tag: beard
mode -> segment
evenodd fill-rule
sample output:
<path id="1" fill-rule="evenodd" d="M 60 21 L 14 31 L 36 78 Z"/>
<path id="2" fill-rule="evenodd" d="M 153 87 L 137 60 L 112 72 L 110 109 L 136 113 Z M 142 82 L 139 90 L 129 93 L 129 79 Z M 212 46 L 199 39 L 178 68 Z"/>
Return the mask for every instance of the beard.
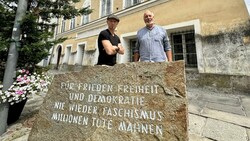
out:
<path id="1" fill-rule="evenodd" d="M 154 22 L 152 21 L 148 21 L 144 23 L 146 24 L 146 26 L 150 28 L 154 25 Z"/>

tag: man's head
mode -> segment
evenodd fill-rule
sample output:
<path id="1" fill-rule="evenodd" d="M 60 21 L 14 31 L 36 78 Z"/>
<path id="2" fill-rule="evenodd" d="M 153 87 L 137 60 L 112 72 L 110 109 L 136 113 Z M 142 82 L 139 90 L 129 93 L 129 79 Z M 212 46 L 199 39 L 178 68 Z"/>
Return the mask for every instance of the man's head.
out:
<path id="1" fill-rule="evenodd" d="M 152 28 L 154 24 L 154 16 L 153 12 L 152 12 L 148 10 L 146 11 L 145 12 L 143 16 L 144 21 L 146 25 L 148 28 Z"/>
<path id="2" fill-rule="evenodd" d="M 107 21 L 108 20 L 112 19 L 117 21 L 118 23 L 120 20 L 116 15 L 112 14 L 111 14 L 107 17 Z"/>
<path id="3" fill-rule="evenodd" d="M 110 14 L 107 18 L 107 22 L 108 26 L 109 29 L 114 31 L 116 28 L 120 20 L 119 19 L 116 15 L 111 14 L 111 16 Z"/>

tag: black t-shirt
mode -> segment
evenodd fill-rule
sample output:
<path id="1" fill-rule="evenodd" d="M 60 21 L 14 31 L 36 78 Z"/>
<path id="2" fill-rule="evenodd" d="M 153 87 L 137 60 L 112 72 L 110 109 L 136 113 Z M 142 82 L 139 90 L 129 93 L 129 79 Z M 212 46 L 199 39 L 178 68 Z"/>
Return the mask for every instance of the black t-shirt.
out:
<path id="1" fill-rule="evenodd" d="M 112 35 L 108 29 L 101 31 L 98 37 L 98 42 L 99 54 L 98 61 L 97 65 L 108 65 L 112 66 L 116 64 L 116 54 L 112 55 L 108 55 L 104 49 L 104 46 L 102 44 L 102 40 L 109 40 L 113 46 L 118 46 L 119 42 L 120 44 L 120 40 L 119 37 L 115 34 L 113 37 Z"/>

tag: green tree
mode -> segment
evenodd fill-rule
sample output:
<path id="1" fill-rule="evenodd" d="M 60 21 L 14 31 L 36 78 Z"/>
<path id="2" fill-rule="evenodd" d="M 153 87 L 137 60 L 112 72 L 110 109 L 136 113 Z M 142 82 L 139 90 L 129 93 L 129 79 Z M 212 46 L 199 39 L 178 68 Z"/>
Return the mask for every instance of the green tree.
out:
<path id="1" fill-rule="evenodd" d="M 19 54 L 17 67 L 29 67 L 34 68 L 36 64 L 49 55 L 49 51 L 52 46 L 56 44 L 65 40 L 65 38 L 61 38 L 56 40 L 51 40 L 54 34 L 54 30 L 57 24 L 52 22 L 52 19 L 63 18 L 66 20 L 78 16 L 85 14 L 89 14 L 93 11 L 89 7 L 85 7 L 80 9 L 75 8 L 74 4 L 81 0 L 28 0 L 28 9 L 26 15 L 22 21 L 20 21 L 20 26 L 22 31 L 21 35 L 21 45 L 18 49 Z M 0 61 L 1 65 L 6 62 L 8 49 L 10 45 L 13 25 L 17 8 L 18 0 L 0 0 Z"/>

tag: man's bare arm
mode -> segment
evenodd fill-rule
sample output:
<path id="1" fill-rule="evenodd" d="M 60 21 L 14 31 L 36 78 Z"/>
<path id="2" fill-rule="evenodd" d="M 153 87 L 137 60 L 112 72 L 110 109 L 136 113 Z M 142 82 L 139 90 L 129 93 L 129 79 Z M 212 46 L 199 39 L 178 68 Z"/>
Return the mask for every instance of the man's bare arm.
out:
<path id="1" fill-rule="evenodd" d="M 134 52 L 134 57 L 133 58 L 134 62 L 138 62 L 139 61 L 139 57 L 140 57 L 138 52 L 136 52 L 135 54 Z"/>

